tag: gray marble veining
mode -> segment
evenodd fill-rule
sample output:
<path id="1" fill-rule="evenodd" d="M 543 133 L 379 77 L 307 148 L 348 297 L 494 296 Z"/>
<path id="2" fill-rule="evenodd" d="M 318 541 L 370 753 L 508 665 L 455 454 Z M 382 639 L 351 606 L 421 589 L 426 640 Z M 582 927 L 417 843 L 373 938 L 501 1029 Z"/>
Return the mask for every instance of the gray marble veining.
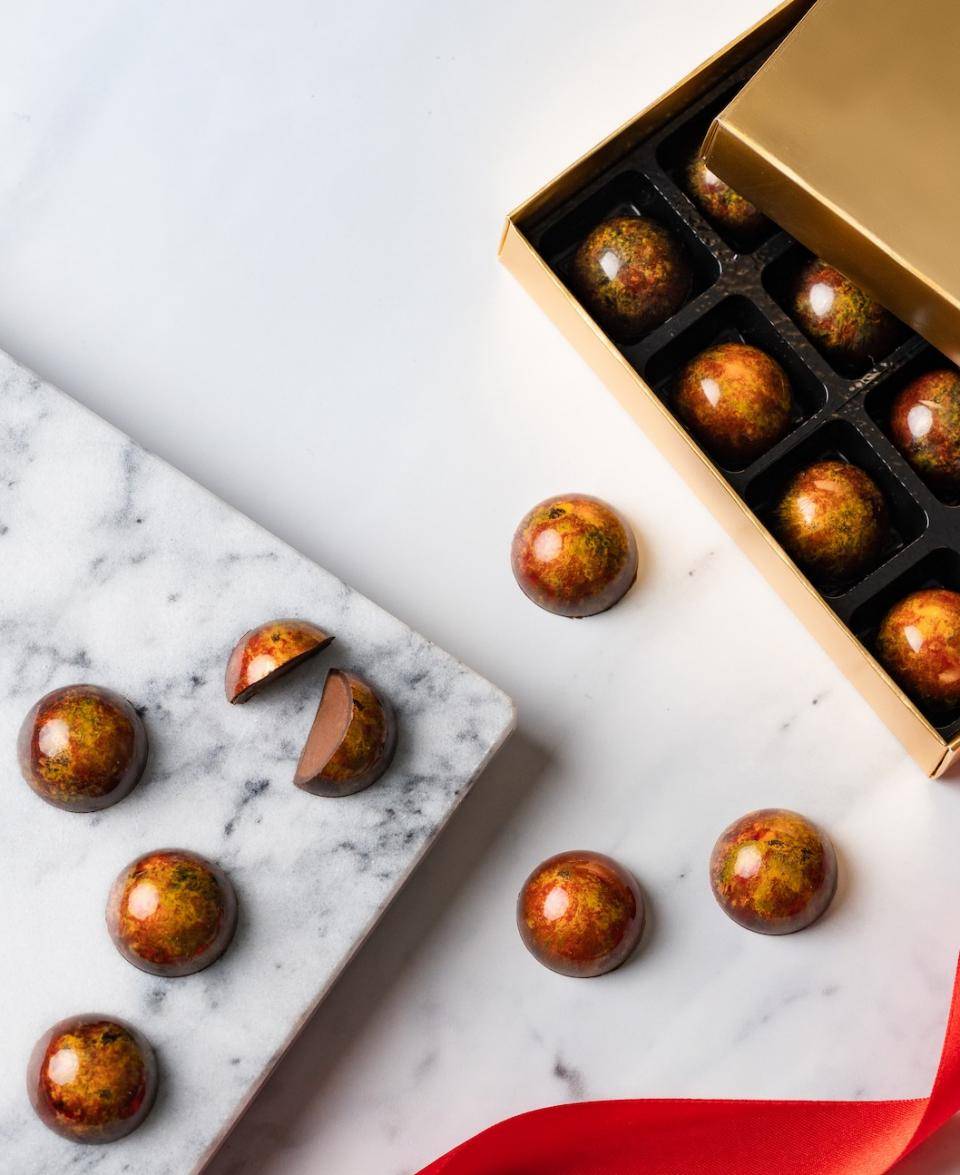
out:
<path id="1" fill-rule="evenodd" d="M 185 1175 L 209 1151 L 366 934 L 513 724 L 513 706 L 504 694 L 370 602 L 8 358 L 0 355 L 0 746 L 7 747 L 2 799 L 4 900 L 0 913 L 0 995 L 6 1010 L 0 1071 L 0 1172 L 135 1172 L 139 1175 Z M 22 1074 L 33 1041 L 52 1021 L 86 1010 L 117 1014 L 140 1026 L 158 1049 L 163 1079 L 158 1103 L 145 1125 L 126 1140 L 103 1147 L 75 1147 L 36 1122 L 25 1097 Z M 141 851 L 164 846 L 190 847 L 221 862 L 235 882 L 241 905 L 240 930 L 228 954 L 207 972 L 166 981 L 144 975 L 124 962 L 106 936 L 103 914 L 109 883 L 123 865 Z M 116 688 L 141 708 L 152 746 L 145 777 L 129 799 L 91 817 L 65 813 L 43 804 L 19 778 L 15 760 L 16 729 L 31 703 L 49 688 L 87 680 Z M 325 666 L 356 667 L 384 690 L 397 707 L 401 740 L 392 769 L 373 789 L 340 801 L 318 799 L 292 787 L 292 770 L 313 715 Z M 308 616 L 337 635 L 330 650 L 243 707 L 228 706 L 221 687 L 225 658 L 238 634 L 275 614 Z"/>

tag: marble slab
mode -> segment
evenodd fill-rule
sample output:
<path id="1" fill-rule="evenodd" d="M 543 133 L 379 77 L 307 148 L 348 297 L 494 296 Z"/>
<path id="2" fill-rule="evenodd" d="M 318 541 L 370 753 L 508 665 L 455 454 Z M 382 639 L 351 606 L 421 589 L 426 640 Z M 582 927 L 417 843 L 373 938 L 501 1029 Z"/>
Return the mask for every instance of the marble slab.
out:
<path id="1" fill-rule="evenodd" d="M 8 763 L 0 795 L 4 900 L 0 912 L 0 997 L 5 1011 L 0 1089 L 0 1169 L 22 1175 L 60 1171 L 181 1175 L 200 1166 L 363 939 L 514 724 L 513 703 L 494 686 L 4 355 L 0 357 L 0 739 Z M 25 1097 L 23 1071 L 33 1042 L 49 1024 L 69 1014 L 94 1011 L 118 1015 L 141 1027 L 158 1050 L 163 1082 L 156 1107 L 144 1126 L 123 1142 L 80 1148 L 53 1135 L 35 1119 Z M 241 928 L 227 956 L 207 971 L 185 979 L 157 980 L 123 961 L 106 935 L 103 913 L 109 884 L 121 867 L 142 851 L 167 846 L 192 848 L 221 862 L 238 888 Z M 152 747 L 144 780 L 129 798 L 101 813 L 87 816 L 61 812 L 42 803 L 18 777 L 15 734 L 32 701 L 51 688 L 78 681 L 106 684 L 127 695 L 142 711 Z M 401 742 L 392 768 L 377 785 L 356 797 L 326 801 L 293 788 L 291 777 L 328 665 L 356 667 L 383 689 L 397 707 Z M 331 649 L 243 707 L 230 707 L 222 696 L 224 659 L 240 632 L 273 615 L 305 615 L 337 634 Z"/>

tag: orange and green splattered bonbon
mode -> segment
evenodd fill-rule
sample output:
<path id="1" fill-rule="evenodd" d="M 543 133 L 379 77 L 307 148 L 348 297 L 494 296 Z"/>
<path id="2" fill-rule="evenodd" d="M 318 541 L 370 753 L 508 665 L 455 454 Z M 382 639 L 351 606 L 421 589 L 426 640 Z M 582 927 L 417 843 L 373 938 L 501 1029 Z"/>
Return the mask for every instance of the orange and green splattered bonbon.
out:
<path id="1" fill-rule="evenodd" d="M 780 364 L 760 348 L 747 343 L 730 341 L 713 345 L 697 354 L 681 370 L 674 397 L 677 414 L 695 437 L 711 455 L 729 467 L 743 467 L 760 457 L 790 430 L 792 398 L 790 381 Z"/>
<path id="2" fill-rule="evenodd" d="M 910 594 L 893 605 L 881 622 L 877 636 L 877 649 L 881 662 L 902 687 L 917 700 L 938 709 L 948 709 L 960 705 L 960 593 L 944 588 L 928 588 Z"/>
<path id="3" fill-rule="evenodd" d="M 230 653 L 225 673 L 225 689 L 227 700 L 233 704 L 246 702 L 268 683 L 284 675 L 329 645 L 334 638 L 312 622 L 298 619 L 287 618 L 270 620 L 243 634 Z"/>
<path id="4" fill-rule="evenodd" d="M 184 850 L 168 849 L 149 852 L 124 869 L 113 885 L 108 902 L 107 921 L 112 940 L 126 959 L 141 969 L 157 975 L 180 976 L 196 973 L 219 958 L 231 940 L 236 922 L 236 898 L 231 883 L 220 868 L 199 855 Z"/>
<path id="5" fill-rule="evenodd" d="M 359 675 L 342 669 L 330 669 L 314 721 L 294 776 L 294 784 L 315 795 L 333 798 L 350 796 L 371 786 L 388 770 L 395 752 L 397 741 L 397 719 L 390 700 Z"/>
<path id="6" fill-rule="evenodd" d="M 157 1083 L 156 1064 L 151 1046 L 134 1028 L 117 1019 L 97 1016 L 82 1016 L 59 1022 L 37 1043 L 28 1068 L 28 1090 L 32 1105 L 44 1124 L 56 1133 L 73 1141 L 98 1143 L 114 1141 L 133 1131 L 144 1119 L 153 1104 Z"/>
<path id="7" fill-rule="evenodd" d="M 511 550 L 511 564 L 517 582 L 527 596 L 545 610 L 569 617 L 584 617 L 604 611 L 620 600 L 635 580 L 638 568 L 638 551 L 635 537 L 629 525 L 613 507 L 599 499 L 584 494 L 566 494 L 547 499 L 536 506 L 523 518 L 514 535 Z"/>
<path id="8" fill-rule="evenodd" d="M 889 529 L 889 516 L 884 497 L 875 482 L 866 472 L 846 462 L 831 459 L 813 463 L 798 472 L 791 480 L 777 507 L 777 534 L 787 551 L 820 583 L 843 584 L 866 572 L 877 562 Z"/>
<path id="9" fill-rule="evenodd" d="M 834 848 L 827 835 L 805 817 L 785 809 L 764 809 L 747 814 L 728 827 L 717 840 L 710 859 L 710 882 L 716 900 L 727 915 L 741 926 L 764 934 L 788 934 L 807 927 L 824 913 L 834 896 L 837 882 L 837 862 Z"/>
<path id="10" fill-rule="evenodd" d="M 632 874 L 616 861 L 602 854 L 583 851 L 571 851 L 558 854 L 543 862 L 530 874 L 520 892 L 517 907 L 517 923 L 522 942 L 537 960 L 550 969 L 571 977 L 593 977 L 609 972 L 624 962 L 639 943 L 644 923 L 644 903 L 638 886 Z"/>
<path id="11" fill-rule="evenodd" d="M 677 238 L 659 223 L 645 216 L 615 216 L 596 226 L 579 246 L 572 262 L 572 277 L 575 290 L 591 313 L 617 342 L 633 342 L 669 318 L 683 305 L 691 291 L 693 274 L 689 258 Z"/>
<path id="12" fill-rule="evenodd" d="M 22 775 L 37 794 L 56 807 L 86 813 L 104 808 L 125 797 L 141 777 L 147 758 L 147 736 L 139 715 L 125 698 L 106 688 L 80 683 L 52 691 L 39 700 L 25 718 L 19 734 L 18 753 Z"/>
<path id="13" fill-rule="evenodd" d="M 891 406 L 889 420 L 890 435 L 894 443 L 919 475 L 938 493 L 953 497 L 960 495 L 960 374 L 954 369 L 940 368 L 922 374 L 909 382 L 896 396 Z"/>
<path id="14" fill-rule="evenodd" d="M 353 712 L 342 741 L 324 768 L 324 774 L 335 782 L 349 782 L 369 772 L 380 759 L 389 740 L 389 725 L 388 716 L 381 701 L 368 684 L 352 674 L 349 683 L 352 695 Z"/>
<path id="15" fill-rule="evenodd" d="M 688 164 L 684 176 L 688 192 L 710 221 L 722 230 L 730 234 L 743 244 L 751 244 L 770 228 L 770 221 L 750 202 L 736 192 L 708 168 L 703 158 L 697 155 Z"/>
<path id="16" fill-rule="evenodd" d="M 888 311 L 835 268 L 816 258 L 803 265 L 796 277 L 789 309 L 801 329 L 828 358 L 844 367 L 858 371 L 883 358 L 904 335 L 902 324 Z"/>

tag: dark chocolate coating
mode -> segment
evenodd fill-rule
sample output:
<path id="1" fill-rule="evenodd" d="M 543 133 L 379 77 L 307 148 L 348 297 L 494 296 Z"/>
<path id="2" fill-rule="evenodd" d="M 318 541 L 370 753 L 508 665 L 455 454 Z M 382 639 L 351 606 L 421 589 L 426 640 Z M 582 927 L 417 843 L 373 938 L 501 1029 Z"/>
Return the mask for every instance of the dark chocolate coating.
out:
<path id="1" fill-rule="evenodd" d="M 30 1102 L 41 1121 L 58 1135 L 77 1143 L 107 1143 L 123 1138 L 139 1126 L 151 1110 L 157 1091 L 157 1067 L 152 1047 L 139 1031 L 116 1017 L 91 1014 L 62 1019 L 40 1038 L 33 1050 L 27 1069 L 27 1090 Z"/>
<path id="2" fill-rule="evenodd" d="M 935 490 L 952 496 L 960 492 L 960 375 L 953 369 L 944 368 L 928 372 L 914 379 L 899 392 L 891 407 L 889 427 L 892 440 L 917 473 Z"/>
<path id="3" fill-rule="evenodd" d="M 799 814 L 783 809 L 766 809 L 749 813 L 729 826 L 717 840 L 710 859 L 710 882 L 716 900 L 726 914 L 741 926 L 760 933 L 774 935 L 793 933 L 808 926 L 823 914 L 834 896 L 837 882 L 837 861 L 832 842 L 817 826 Z"/>
<path id="4" fill-rule="evenodd" d="M 105 808 L 124 798 L 138 782 L 147 760 L 147 738 L 143 723 L 131 704 L 118 693 L 95 685 L 81 684 L 55 689 L 39 700 L 24 718 L 18 738 L 18 757 L 23 778 L 42 799 L 57 807 L 73 812 L 91 812 Z"/>
<path id="5" fill-rule="evenodd" d="M 877 638 L 877 651 L 881 662 L 907 693 L 922 701 L 944 709 L 960 704 L 960 593 L 941 588 L 915 591 L 894 605 L 882 621 Z"/>
<path id="6" fill-rule="evenodd" d="M 638 568 L 638 551 L 635 537 L 628 523 L 613 507 L 599 499 L 584 494 L 568 494 L 549 498 L 532 509 L 521 521 L 514 535 L 511 550 L 511 563 L 515 578 L 526 595 L 541 608 L 559 615 L 576 618 L 597 614 L 611 607 L 621 599 L 635 581 Z"/>
<path id="7" fill-rule="evenodd" d="M 803 266 L 798 275 L 789 309 L 802 330 L 827 357 L 845 367 L 862 370 L 883 357 L 899 342 L 904 333 L 902 325 L 892 314 L 865 293 L 838 270 L 819 259 L 812 259 Z"/>
<path id="8" fill-rule="evenodd" d="M 689 163 L 685 172 L 686 190 L 707 217 L 720 229 L 744 244 L 751 244 L 770 228 L 771 221 L 750 202 L 736 192 L 710 170 L 702 157 L 696 155 Z"/>
<path id="9" fill-rule="evenodd" d="M 113 885 L 108 899 L 106 916 L 109 935 L 125 959 L 141 970 L 157 976 L 180 977 L 201 971 L 221 957 L 233 937 L 237 919 L 237 904 L 234 888 L 221 868 L 195 853 L 178 849 L 161 849 L 142 855 L 122 870 Z"/>
<path id="10" fill-rule="evenodd" d="M 839 460 L 824 460 L 802 469 L 791 481 L 777 508 L 777 534 L 786 549 L 817 581 L 840 583 L 849 581 L 872 567 L 879 557 L 889 526 L 889 517 L 884 497 L 871 477 L 858 467 Z"/>
<path id="11" fill-rule="evenodd" d="M 689 296 L 692 284 L 692 268 L 684 249 L 674 235 L 658 223 L 644 216 L 618 216 L 600 223 L 580 245 L 573 260 L 573 282 L 576 292 L 598 322 L 617 341 L 626 343 L 635 341 L 675 313 Z"/>
<path id="12" fill-rule="evenodd" d="M 638 884 L 629 871 L 614 860 L 602 854 L 582 851 L 559 853 L 542 863 L 529 875 L 522 888 L 517 903 L 517 923 L 522 942 L 538 961 L 553 971 L 572 977 L 595 977 L 613 970 L 626 960 L 640 941 L 644 923 L 644 903 Z"/>
<path id="13" fill-rule="evenodd" d="M 761 349 L 745 343 L 727 342 L 707 348 L 687 363 L 680 376 L 675 398 L 676 411 L 688 428 L 710 453 L 729 466 L 738 467 L 749 464 L 782 438 L 790 428 L 791 406 L 790 382 L 782 367 Z"/>

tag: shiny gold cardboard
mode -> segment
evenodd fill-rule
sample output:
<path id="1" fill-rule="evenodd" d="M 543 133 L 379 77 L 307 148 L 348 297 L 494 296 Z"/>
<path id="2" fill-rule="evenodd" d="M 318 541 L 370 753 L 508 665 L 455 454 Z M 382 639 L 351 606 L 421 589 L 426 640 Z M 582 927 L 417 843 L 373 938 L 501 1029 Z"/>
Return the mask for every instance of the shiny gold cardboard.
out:
<path id="1" fill-rule="evenodd" d="M 751 56 L 792 28 L 811 6 L 812 0 L 789 0 L 712 58 L 513 211 L 508 217 L 500 246 L 501 259 L 672 462 L 703 501 L 818 640 L 929 775 L 942 775 L 960 750 L 960 736 L 948 744 L 838 618 L 817 591 L 795 567 L 770 534 L 529 243 L 524 234 L 524 224 L 562 202 L 622 154 Z"/>
<path id="2" fill-rule="evenodd" d="M 960 179 L 960 69 L 960 4 L 955 0 L 911 0 L 906 4 L 871 0 L 820 0 L 715 121 L 707 135 L 705 151 L 709 167 L 810 249 L 831 262 L 955 361 L 960 361 L 960 237 L 956 225 Z"/>

